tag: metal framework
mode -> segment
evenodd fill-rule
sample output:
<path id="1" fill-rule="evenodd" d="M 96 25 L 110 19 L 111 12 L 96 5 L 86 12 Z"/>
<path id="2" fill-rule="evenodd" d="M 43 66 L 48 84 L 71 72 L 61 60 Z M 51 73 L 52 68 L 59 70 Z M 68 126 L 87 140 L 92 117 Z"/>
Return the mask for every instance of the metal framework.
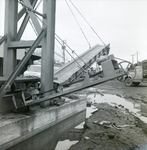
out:
<path id="1" fill-rule="evenodd" d="M 42 62 L 41 66 L 42 70 L 42 75 L 41 73 L 42 78 L 41 83 L 42 81 L 42 88 L 41 90 L 42 92 L 53 88 L 53 77 L 54 55 L 54 43 L 55 21 L 55 12 L 56 0 L 43 0 L 43 14 L 40 13 L 33 9 L 37 3 L 37 0 L 20 0 L 22 1 L 14 0 L 5 0 L 5 36 L 0 40 L 0 44 L 4 43 L 4 54 L 3 73 L 4 77 L 8 78 L 8 79 L 5 83 L 0 90 L 0 100 L 2 100 L 5 94 L 11 86 L 14 81 L 24 65 L 30 58 L 32 54 L 36 48 L 42 46 Z M 38 34 L 38 36 L 35 41 L 21 41 L 21 38 L 23 34 L 29 20 L 30 18 L 32 22 L 34 27 Z M 22 48 L 29 48 L 28 52 L 18 65 L 16 65 L 16 51 Z M 43 20 L 48 27 L 50 28 L 51 32 L 46 29 L 43 25 L 41 26 L 36 16 L 37 15 L 43 16 Z M 19 28 L 18 27 L 18 21 L 24 16 L 23 20 Z M 22 4 L 23 8 L 18 12 L 18 3 Z"/>
<path id="2" fill-rule="evenodd" d="M 35 10 L 34 10 L 37 0 L 6 0 L 5 7 L 5 36 L 0 39 L 0 44 L 4 43 L 4 56 L 3 71 L 4 75 L 2 79 L 3 80 L 2 87 L 0 84 L 0 111 L 5 108 L 4 105 L 8 107 L 12 104 L 16 109 L 32 105 L 37 103 L 41 103 L 42 107 L 49 103 L 48 99 L 49 100 L 83 89 L 84 89 L 121 76 L 124 75 L 123 69 L 119 69 L 117 62 L 113 60 L 108 60 L 102 64 L 103 72 L 102 71 L 103 78 L 100 78 L 97 76 L 96 80 L 90 79 L 87 72 L 83 77 L 83 71 L 85 72 L 100 56 L 109 54 L 109 45 L 103 46 L 98 50 L 95 48 L 94 51 L 85 52 L 82 56 L 75 60 L 81 67 L 74 70 L 76 64 L 69 65 L 63 69 L 60 73 L 56 73 L 55 76 L 62 77 L 61 74 L 66 77 L 62 80 L 60 77 L 60 81 L 64 82 L 58 82 L 55 84 L 53 83 L 54 77 L 54 55 L 55 17 L 56 0 L 43 0 L 43 15 Z M 24 97 L 29 93 L 26 92 L 27 86 L 33 85 L 34 90 L 36 90 L 36 83 L 38 83 L 39 79 L 27 79 L 19 77 L 18 76 L 21 71 L 30 58 L 34 51 L 38 47 L 42 47 L 41 62 L 41 89 L 38 97 L 34 101 L 33 96 L 37 93 L 34 94 L 30 92 L 29 98 Z M 38 35 L 35 41 L 22 41 L 21 38 L 23 34 L 28 22 L 30 18 L 33 25 Z M 70 85 L 80 80 L 82 75 L 83 84 L 77 87 L 65 88 L 64 91 L 58 91 L 58 93 L 52 92 L 54 88 L 54 85 L 58 87 L 64 85 Z M 16 51 L 22 48 L 29 48 L 29 50 L 17 66 L 16 59 Z M 40 24 L 36 15 L 43 17 L 43 22 L 42 27 Z M 17 27 L 18 21 L 24 16 L 23 20 L 19 28 Z M 9 96 L 10 98 L 5 99 L 4 95 L 10 91 L 12 91 Z M 22 4 L 23 8 L 18 12 L 18 2 Z M 68 72 L 69 68 L 75 71 Z M 64 74 L 68 73 L 68 78 Z M 47 30 L 48 27 L 51 30 Z M 65 69 L 67 71 L 62 71 Z M 85 59 L 86 61 L 81 60 Z M 89 58 L 87 58 L 89 54 Z M 9 101 L 11 98 L 11 102 Z M 0 79 L 1 82 L 1 76 Z"/>

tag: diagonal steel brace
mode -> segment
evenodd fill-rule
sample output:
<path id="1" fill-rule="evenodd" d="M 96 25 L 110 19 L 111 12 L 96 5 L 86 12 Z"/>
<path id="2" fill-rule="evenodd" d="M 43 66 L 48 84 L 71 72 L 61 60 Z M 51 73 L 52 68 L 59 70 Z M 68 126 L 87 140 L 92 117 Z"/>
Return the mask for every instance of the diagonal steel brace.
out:
<path id="1" fill-rule="evenodd" d="M 7 41 L 7 36 L 5 34 L 0 40 L 0 46 L 6 39 Z"/>

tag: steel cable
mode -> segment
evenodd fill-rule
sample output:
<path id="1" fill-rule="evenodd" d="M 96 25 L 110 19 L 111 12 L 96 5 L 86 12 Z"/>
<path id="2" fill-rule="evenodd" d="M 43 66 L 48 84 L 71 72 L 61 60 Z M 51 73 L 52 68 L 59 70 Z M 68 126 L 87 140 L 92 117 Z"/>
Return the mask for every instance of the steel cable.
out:
<path id="1" fill-rule="evenodd" d="M 97 36 L 101 41 L 104 45 L 106 45 L 101 38 L 97 33 L 86 19 L 77 8 L 73 3 L 71 0 L 69 0 L 74 7 L 82 17 L 89 26 Z"/>
<path id="2" fill-rule="evenodd" d="M 48 32 L 52 32 L 50 28 L 45 24 L 47 23 L 44 23 L 35 13 L 35 15 L 42 23 L 44 25 L 48 28 L 46 29 L 50 31 Z M 79 66 L 82 70 L 82 68 L 81 65 L 77 62 L 75 58 L 65 49 L 66 51 L 74 60 Z M 60 45 L 62 46 L 62 44 L 55 36 L 55 38 Z M 64 41 L 60 38 L 59 38 L 60 37 L 56 34 L 54 34 L 62 41 Z"/>
<path id="3" fill-rule="evenodd" d="M 73 16 L 79 27 L 87 42 L 89 46 L 90 49 L 91 47 L 91 46 L 85 34 L 78 21 L 75 16 L 68 3 L 67 4 L 67 0 L 65 0 L 66 3 Z"/>
<path id="4" fill-rule="evenodd" d="M 80 56 L 78 56 L 72 48 L 65 43 L 65 46 L 67 46 L 72 51 L 72 53 L 74 53 L 78 58 L 81 59 L 81 60 L 84 64 L 87 65 L 88 68 L 90 68 L 90 66 L 89 66 L 84 62 L 84 60 L 82 60 Z M 55 33 L 55 36 L 57 36 L 55 37 L 56 40 L 57 40 L 57 42 L 62 46 L 62 43 L 60 41 L 64 41 Z M 67 53 L 75 60 L 76 63 L 79 65 L 79 67 L 82 69 L 81 65 L 76 60 L 67 50 L 67 49 L 65 49 Z M 39 19 L 39 21 L 41 21 L 42 24 L 45 25 L 47 28 L 51 32 L 51 29 L 47 26 L 47 24 L 42 21 L 36 14 L 35 15 Z M 56 37 L 58 37 L 56 38 Z M 57 39 L 57 38 L 59 38 Z M 60 39 L 58 40 L 58 39 Z M 59 40 L 61 40 L 59 41 Z"/>
<path id="5" fill-rule="evenodd" d="M 27 10 L 33 12 L 35 16 L 37 17 L 42 24 L 44 24 L 51 33 L 52 32 L 51 29 L 48 26 L 47 24 L 42 21 L 35 13 L 32 8 L 30 8 L 24 4 L 20 1 L 19 2 L 22 6 L 26 7 Z M 90 66 L 89 66 L 84 62 L 84 60 L 83 61 L 81 57 L 78 56 L 75 52 L 75 51 L 71 49 L 70 46 L 69 46 L 65 43 L 65 45 L 72 51 L 72 53 L 74 53 L 79 59 L 81 59 L 82 62 L 83 62 L 84 64 L 87 65 L 88 68 L 90 68 Z M 64 41 L 55 33 L 55 36 L 57 36 L 55 38 L 59 42 L 60 45 L 62 45 L 62 43 L 59 40 Z M 67 53 L 70 54 L 70 55 L 75 61 L 79 66 L 83 70 L 80 64 L 76 61 L 76 59 L 65 49 Z M 59 40 L 57 38 L 59 38 Z M 56 38 L 57 37 L 57 38 Z"/>

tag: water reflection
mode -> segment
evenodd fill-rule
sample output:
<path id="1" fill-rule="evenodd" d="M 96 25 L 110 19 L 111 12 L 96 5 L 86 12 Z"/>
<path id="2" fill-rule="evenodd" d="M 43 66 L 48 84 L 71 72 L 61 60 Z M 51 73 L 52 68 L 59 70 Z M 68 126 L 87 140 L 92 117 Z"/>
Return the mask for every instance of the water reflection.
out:
<path id="1" fill-rule="evenodd" d="M 91 94 L 89 95 L 88 96 L 88 100 L 92 102 L 93 103 L 103 103 L 105 102 L 111 105 L 115 106 L 118 105 L 116 106 L 121 106 L 129 110 L 129 112 L 133 113 L 136 117 L 138 117 L 143 121 L 146 123 L 147 123 L 147 117 L 143 116 L 143 113 L 144 115 L 147 111 L 147 107 L 146 105 L 141 103 L 142 102 L 135 102 L 127 100 L 121 97 L 119 97 L 115 95 L 106 94 L 102 96 L 98 94 L 94 95 L 96 94 Z"/>
<path id="2" fill-rule="evenodd" d="M 94 112 L 97 110 L 98 110 L 95 106 L 91 105 L 91 107 L 87 107 L 86 110 L 86 118 L 89 118 L 92 114 Z M 83 122 L 74 128 L 78 129 L 82 129 L 85 123 L 86 122 Z"/>
<path id="3" fill-rule="evenodd" d="M 77 143 L 79 141 L 75 141 L 65 140 L 63 141 L 59 141 L 55 149 L 56 150 L 67 150 L 73 145 Z"/>
<path id="4" fill-rule="evenodd" d="M 127 109 L 136 116 L 140 118 L 140 119 L 146 123 L 147 123 L 147 117 L 142 116 L 141 114 L 147 111 L 147 107 L 140 102 L 134 102 L 130 101 L 118 96 L 114 95 L 107 94 L 103 95 L 94 93 L 95 94 L 90 94 L 86 95 L 87 97 L 87 101 L 93 103 L 91 104 L 98 103 L 107 103 L 113 106 L 120 106 L 119 108 L 121 109 L 122 106 L 122 109 Z M 66 150 L 72 145 L 78 142 L 79 141 L 74 141 L 64 140 L 66 141 L 62 141 L 58 142 L 57 146 L 55 150 Z M 97 108 L 92 105 L 90 106 L 92 107 L 87 107 L 86 110 L 86 118 L 90 117 L 93 114 L 91 113 L 97 110 Z M 142 147 L 134 149 L 137 150 L 145 150 L 147 149 L 147 145 L 143 145 Z M 85 122 L 84 122 L 74 128 L 78 129 L 82 129 Z"/>

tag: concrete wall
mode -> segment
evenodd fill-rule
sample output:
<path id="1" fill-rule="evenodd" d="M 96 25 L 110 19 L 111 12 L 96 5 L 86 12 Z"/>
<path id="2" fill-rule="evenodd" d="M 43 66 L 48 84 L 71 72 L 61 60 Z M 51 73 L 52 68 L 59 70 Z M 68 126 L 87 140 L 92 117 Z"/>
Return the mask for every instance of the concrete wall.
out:
<path id="1" fill-rule="evenodd" d="M 56 107 L 40 108 L 39 107 L 34 109 L 34 108 L 29 112 L 25 114 L 9 114 L 1 116 L 4 119 L 0 119 L 0 144 L 2 148 L 7 149 L 15 149 L 15 150 L 19 149 L 20 145 L 15 145 L 21 142 L 24 142 L 21 144 L 22 146 L 26 139 L 31 138 L 36 135 L 48 129 L 48 136 L 49 136 L 47 141 L 50 142 L 57 143 L 53 141 L 57 141 L 61 134 L 71 129 L 85 120 L 86 110 L 86 101 L 87 100 L 83 99 L 81 100 L 73 100 L 68 103 L 65 103 L 64 105 Z M 39 142 L 40 137 L 38 135 L 38 137 L 34 139 L 33 138 L 33 142 L 36 139 L 35 143 L 30 144 L 30 142 L 26 142 L 25 145 L 24 149 L 30 150 L 35 149 L 35 145 Z M 36 149 L 38 150 L 40 149 L 44 146 L 41 143 L 41 148 Z M 55 144 L 53 144 L 54 148 Z M 23 150 L 22 147 L 21 150 Z"/>
<path id="2" fill-rule="evenodd" d="M 80 121 L 84 121 L 85 115 L 85 111 L 84 111 L 77 113 L 70 117 L 51 127 L 36 135 L 16 145 L 12 147 L 7 149 L 8 150 L 54 150 L 59 139 L 61 135 L 68 131 L 69 130 L 74 128 L 76 122 L 77 125 L 79 122 Z M 74 124 L 73 122 L 74 120 Z"/>

